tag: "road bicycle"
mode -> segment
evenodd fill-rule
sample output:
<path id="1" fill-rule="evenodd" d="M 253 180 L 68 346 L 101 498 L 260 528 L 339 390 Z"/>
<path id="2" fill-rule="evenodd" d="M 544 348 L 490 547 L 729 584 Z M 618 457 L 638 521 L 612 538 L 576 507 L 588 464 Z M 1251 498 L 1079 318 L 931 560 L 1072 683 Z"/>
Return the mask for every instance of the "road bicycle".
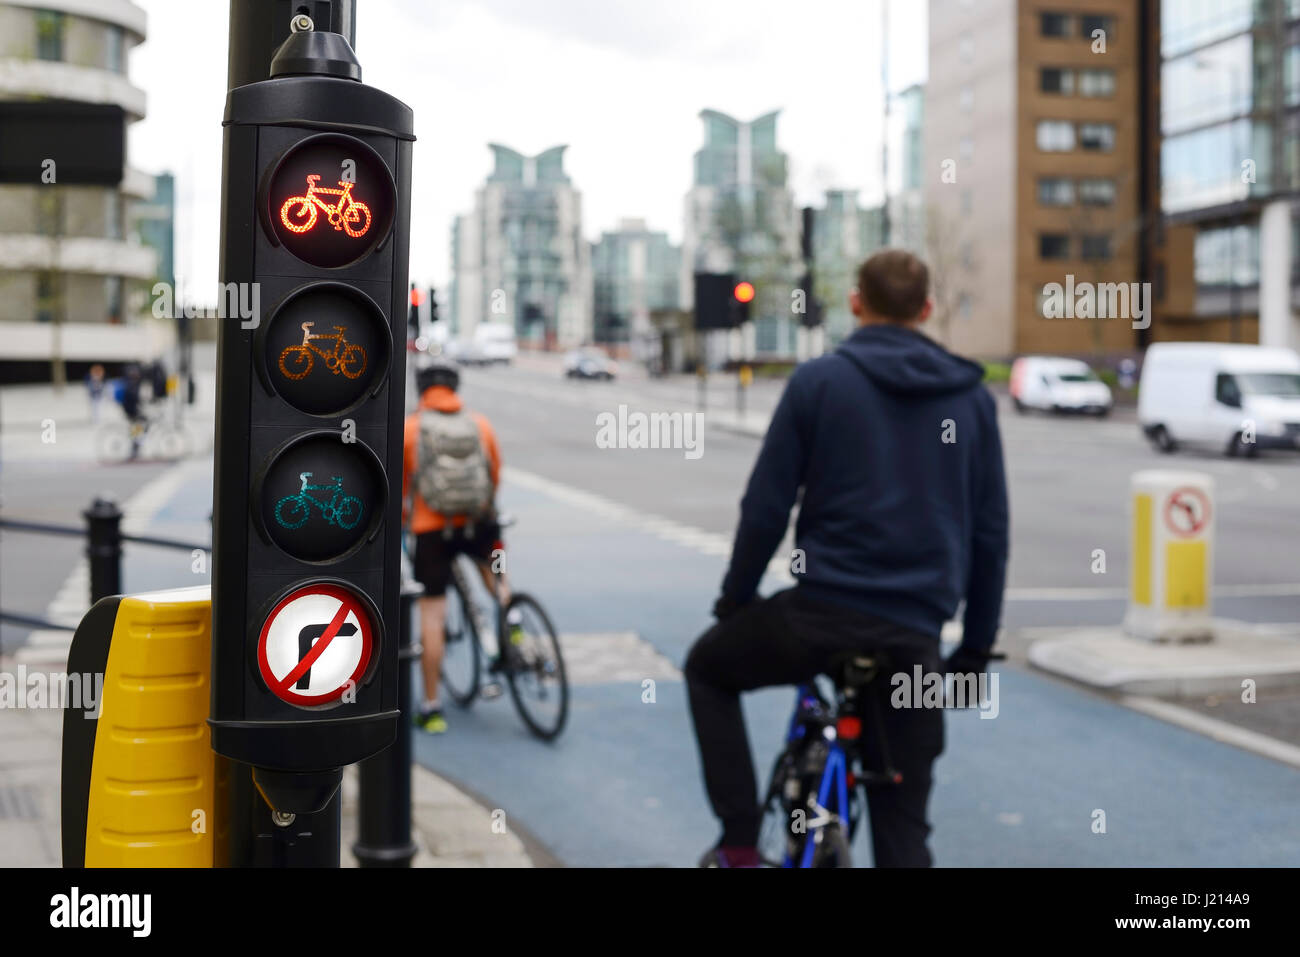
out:
<path id="1" fill-rule="evenodd" d="M 357 526 L 364 510 L 360 498 L 343 493 L 341 476 L 332 477 L 331 484 L 317 485 L 308 484 L 313 472 L 302 472 L 299 476 L 303 486 L 298 493 L 284 497 L 277 502 L 275 509 L 275 518 L 280 525 L 288 530 L 302 527 L 309 519 L 313 508 L 318 509 L 327 523 L 348 530 Z M 330 492 L 328 501 L 323 502 L 312 493 Z"/>
<path id="2" fill-rule="evenodd" d="M 328 370 L 335 374 L 341 374 L 350 379 L 355 379 L 364 373 L 367 361 L 365 350 L 359 345 L 347 342 L 345 337 L 346 327 L 339 325 L 332 326 L 337 331 L 333 334 L 315 334 L 311 332 L 315 322 L 306 321 L 301 324 L 303 339 L 301 344 L 286 347 L 280 354 L 278 363 L 281 373 L 287 378 L 294 381 L 300 380 L 308 375 L 314 367 L 313 353 L 322 357 Z M 334 342 L 334 348 L 328 351 L 314 343 L 319 340 L 329 340 Z"/>
<path id="3" fill-rule="evenodd" d="M 125 462 L 129 460 L 146 461 L 174 461 L 184 457 L 190 452 L 191 442 L 188 432 L 165 411 L 145 410 L 138 419 L 107 423 L 99 428 L 95 437 L 96 453 L 100 461 L 108 464 Z"/>
<path id="4" fill-rule="evenodd" d="M 467 555 L 454 560 L 447 595 L 444 656 L 441 673 L 442 684 L 456 704 L 468 709 L 478 697 L 489 698 L 499 696 L 499 685 L 482 683 L 484 669 L 490 676 L 503 675 L 520 718 L 533 734 L 543 740 L 552 740 L 560 734 L 567 720 L 569 689 L 558 637 L 550 619 L 537 599 L 526 593 L 514 592 L 508 605 L 502 609 L 494 590 L 479 589 L 487 596 L 487 602 L 481 605 L 469 583 L 478 574 Z M 503 529 L 514 522 L 504 516 L 500 522 Z M 487 614 L 493 614 L 496 622 L 489 624 Z M 511 617 L 517 618 L 517 624 L 508 623 Z"/>
<path id="5" fill-rule="evenodd" d="M 306 176 L 307 187 L 306 194 L 288 197 L 282 206 L 280 215 L 283 225 L 294 233 L 304 233 L 315 227 L 318 217 L 318 211 L 324 210 L 328 222 L 336 231 L 341 230 L 353 238 L 360 238 L 368 231 L 372 218 L 370 209 L 366 204 L 352 199 L 351 192 L 354 184 L 340 179 L 338 189 L 317 186 L 320 174 L 310 174 Z M 334 203 L 325 202 L 324 196 L 338 197 Z"/>
<path id="6" fill-rule="evenodd" d="M 775 761 L 763 804 L 758 851 L 764 864 L 774 867 L 813 868 L 852 867 L 851 848 L 864 808 L 865 788 L 872 786 L 895 786 L 902 783 L 902 774 L 893 766 L 883 726 L 880 697 L 868 689 L 887 666 L 884 654 L 849 653 L 834 658 L 828 676 L 836 688 L 833 696 L 825 696 L 815 680 L 799 686 L 784 749 Z M 878 767 L 870 768 L 862 738 L 864 726 L 870 724 L 875 736 Z"/>

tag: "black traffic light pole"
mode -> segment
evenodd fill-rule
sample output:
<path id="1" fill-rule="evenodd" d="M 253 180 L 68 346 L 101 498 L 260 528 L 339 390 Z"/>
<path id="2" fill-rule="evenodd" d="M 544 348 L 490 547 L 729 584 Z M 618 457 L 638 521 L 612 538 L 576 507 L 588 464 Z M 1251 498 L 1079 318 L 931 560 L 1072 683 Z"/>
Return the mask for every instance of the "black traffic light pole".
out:
<path id="1" fill-rule="evenodd" d="M 268 78 L 272 57 L 291 32 L 291 22 L 295 15 L 304 11 L 313 22 L 315 30 L 336 33 L 345 37 L 355 50 L 355 0 L 231 0 L 228 65 L 228 90 Z"/>

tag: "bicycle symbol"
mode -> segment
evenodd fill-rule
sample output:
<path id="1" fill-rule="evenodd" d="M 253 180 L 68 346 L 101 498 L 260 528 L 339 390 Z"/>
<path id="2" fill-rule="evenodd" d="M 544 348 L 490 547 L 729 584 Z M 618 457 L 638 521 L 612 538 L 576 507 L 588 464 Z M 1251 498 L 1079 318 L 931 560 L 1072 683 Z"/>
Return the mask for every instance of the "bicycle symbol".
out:
<path id="1" fill-rule="evenodd" d="M 301 344 L 286 347 L 279 356 L 279 369 L 286 378 L 296 381 L 308 376 L 314 365 L 313 351 L 325 360 L 326 367 L 334 374 L 342 373 L 346 378 L 356 379 L 365 371 L 367 359 L 364 348 L 359 345 L 348 343 L 345 338 L 346 326 L 334 325 L 335 334 L 314 334 L 310 331 L 315 324 L 310 321 L 302 322 L 303 340 Z M 333 340 L 335 346 L 329 352 L 314 344 L 314 340 Z"/>
<path id="2" fill-rule="evenodd" d="M 342 477 L 334 476 L 330 485 L 311 485 L 308 481 L 313 472 L 302 472 L 299 477 L 303 485 L 299 493 L 282 498 L 276 505 L 275 516 L 278 523 L 286 529 L 300 528 L 308 521 L 313 507 L 319 510 L 327 523 L 349 530 L 357 526 L 363 512 L 363 505 L 358 497 L 342 494 Z M 332 493 L 327 504 L 310 494 L 314 492 L 327 492 Z"/>
<path id="3" fill-rule="evenodd" d="M 338 189 L 317 187 L 317 183 L 321 177 L 317 174 L 310 174 L 306 177 L 307 187 L 306 194 L 288 197 L 282 206 L 280 215 L 284 226 L 295 233 L 306 233 L 315 226 L 318 216 L 318 208 L 326 213 L 328 222 L 336 231 L 341 230 L 353 238 L 359 238 L 367 232 L 371 224 L 371 211 L 367 205 L 351 198 L 352 183 L 340 180 Z M 324 201 L 321 196 L 337 196 L 337 201 L 331 204 Z"/>

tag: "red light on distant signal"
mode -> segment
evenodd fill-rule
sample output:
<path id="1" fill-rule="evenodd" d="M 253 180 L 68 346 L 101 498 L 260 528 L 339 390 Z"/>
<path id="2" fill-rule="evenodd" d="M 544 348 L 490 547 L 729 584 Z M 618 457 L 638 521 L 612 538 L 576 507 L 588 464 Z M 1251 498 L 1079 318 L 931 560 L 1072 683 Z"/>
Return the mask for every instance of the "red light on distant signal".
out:
<path id="1" fill-rule="evenodd" d="M 423 301 L 423 293 L 417 288 L 412 288 L 410 291 L 410 306 L 417 307 L 421 305 Z"/>
<path id="2" fill-rule="evenodd" d="M 755 289 L 751 283 L 742 281 L 735 286 L 733 294 L 737 301 L 743 303 L 749 303 L 754 299 L 755 293 Z"/>

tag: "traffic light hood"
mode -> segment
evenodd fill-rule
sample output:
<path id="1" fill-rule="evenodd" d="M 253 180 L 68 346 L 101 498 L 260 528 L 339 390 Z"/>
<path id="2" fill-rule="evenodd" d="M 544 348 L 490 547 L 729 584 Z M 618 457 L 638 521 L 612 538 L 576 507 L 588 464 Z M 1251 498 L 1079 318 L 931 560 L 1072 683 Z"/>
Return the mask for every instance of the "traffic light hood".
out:
<path id="1" fill-rule="evenodd" d="M 361 81 L 361 67 L 353 50 L 345 37 L 336 33 L 320 31 L 303 31 L 290 34 L 273 56 L 270 69 L 270 77 L 316 75 Z"/>

